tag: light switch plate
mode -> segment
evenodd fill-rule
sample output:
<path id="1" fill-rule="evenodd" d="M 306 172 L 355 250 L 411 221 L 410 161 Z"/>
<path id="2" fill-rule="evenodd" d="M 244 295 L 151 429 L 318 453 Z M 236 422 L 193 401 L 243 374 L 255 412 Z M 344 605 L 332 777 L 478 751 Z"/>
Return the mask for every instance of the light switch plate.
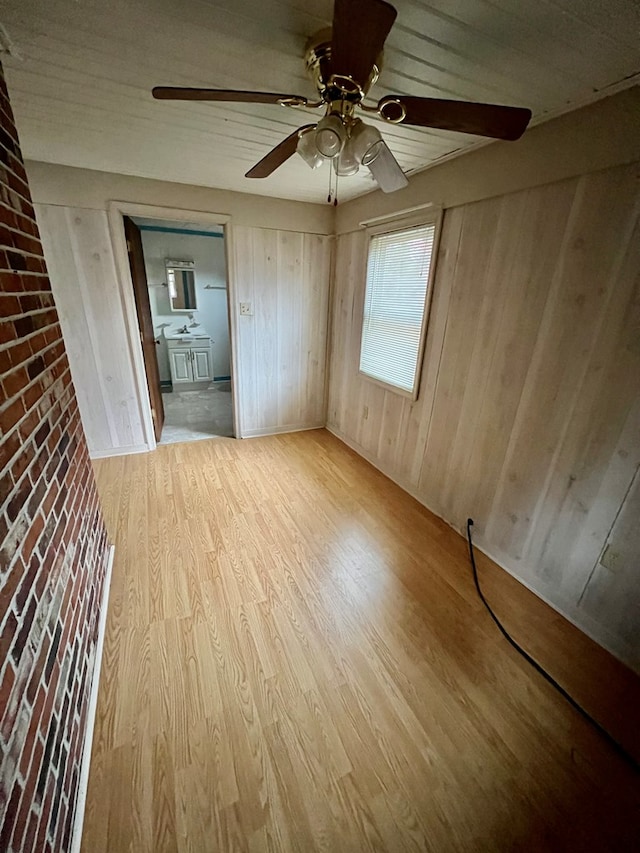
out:
<path id="1" fill-rule="evenodd" d="M 250 316 L 253 313 L 251 303 L 247 302 L 240 302 L 240 315 Z"/>

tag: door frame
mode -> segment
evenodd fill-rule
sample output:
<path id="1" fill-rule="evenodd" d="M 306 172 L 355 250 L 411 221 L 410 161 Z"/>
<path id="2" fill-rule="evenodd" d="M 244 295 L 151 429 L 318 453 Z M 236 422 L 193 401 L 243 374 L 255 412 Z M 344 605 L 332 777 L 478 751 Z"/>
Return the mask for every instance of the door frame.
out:
<path id="1" fill-rule="evenodd" d="M 242 438 L 239 399 L 239 378 L 236 345 L 235 296 L 236 289 L 233 265 L 232 239 L 233 229 L 230 215 L 144 204 L 115 200 L 107 203 L 107 213 L 116 266 L 119 292 L 125 324 L 129 354 L 133 369 L 140 413 L 147 448 L 151 451 L 157 447 L 154 432 L 150 397 L 145 370 L 132 282 L 124 229 L 124 216 L 219 225 L 223 230 L 225 248 L 230 356 L 233 429 L 235 438 Z"/>

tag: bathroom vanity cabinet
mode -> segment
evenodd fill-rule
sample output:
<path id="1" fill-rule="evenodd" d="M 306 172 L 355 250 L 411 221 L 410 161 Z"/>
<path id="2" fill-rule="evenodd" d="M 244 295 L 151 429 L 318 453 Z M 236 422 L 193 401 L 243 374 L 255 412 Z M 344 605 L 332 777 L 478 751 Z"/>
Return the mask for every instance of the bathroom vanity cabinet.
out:
<path id="1" fill-rule="evenodd" d="M 207 336 L 175 335 L 167 338 L 167 343 L 172 384 L 175 386 L 212 381 L 214 377 L 213 369 L 212 342 L 211 338 Z"/>

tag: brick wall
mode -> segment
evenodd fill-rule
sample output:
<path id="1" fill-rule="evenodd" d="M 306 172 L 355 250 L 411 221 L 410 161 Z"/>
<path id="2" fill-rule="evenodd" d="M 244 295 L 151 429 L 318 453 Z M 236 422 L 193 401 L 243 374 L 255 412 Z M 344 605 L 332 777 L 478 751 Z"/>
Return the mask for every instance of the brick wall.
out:
<path id="1" fill-rule="evenodd" d="M 98 613 L 108 552 L 107 541 L 57 315 L 46 270 L 5 83 L 0 69 L 0 370 L 0 746 L 0 851 L 60 851 L 69 849 L 97 635 Z"/>

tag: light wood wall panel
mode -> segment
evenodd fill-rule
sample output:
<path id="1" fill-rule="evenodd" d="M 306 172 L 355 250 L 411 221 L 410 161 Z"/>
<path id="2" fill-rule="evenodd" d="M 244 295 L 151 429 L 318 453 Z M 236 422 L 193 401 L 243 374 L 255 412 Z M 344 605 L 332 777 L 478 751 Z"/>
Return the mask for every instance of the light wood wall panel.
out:
<path id="1" fill-rule="evenodd" d="M 371 383 L 357 373 L 365 268 L 365 242 L 362 230 L 339 236 L 337 244 L 328 417 L 329 427 L 456 528 L 462 529 L 468 516 L 475 518 L 477 542 L 494 558 L 615 653 L 637 667 L 640 660 L 640 636 L 629 610 L 632 591 L 637 612 L 638 545 L 626 547 L 618 540 L 628 528 L 620 525 L 616 547 L 627 569 L 614 571 L 598 562 L 640 461 L 640 230 L 640 169 L 634 164 L 445 210 L 420 393 L 415 403 Z"/>
<path id="2" fill-rule="evenodd" d="M 236 336 L 237 368 L 233 383 L 239 410 L 238 434 L 245 436 L 325 425 L 325 389 L 331 237 L 250 227 L 237 227 L 233 232 L 230 275 L 234 277 L 229 293 L 236 296 L 230 307 L 232 326 Z M 143 412 L 134 370 L 106 211 L 39 204 L 36 209 L 42 238 L 89 447 L 93 457 L 147 450 L 143 422 Z M 252 316 L 239 316 L 239 302 L 251 302 Z"/>
<path id="3" fill-rule="evenodd" d="M 236 304 L 232 313 L 236 330 L 237 374 L 241 392 L 241 429 L 244 436 L 323 426 L 325 422 L 325 387 L 331 240 L 328 236 L 248 227 L 236 227 L 233 232 L 232 263 Z M 250 302 L 252 315 L 239 315 L 240 302 Z"/>
<path id="4" fill-rule="evenodd" d="M 93 456 L 146 449 L 141 412 L 125 327 L 124 317 L 117 283 L 114 256 L 106 211 L 38 204 L 36 211 L 54 296 L 58 310 L 73 379 L 90 452 Z"/>
<path id="5" fill-rule="evenodd" d="M 635 649 L 634 667 L 640 670 L 640 652 L 637 648 L 637 638 L 640 634 L 640 608 L 638 598 L 638 557 L 640 550 L 640 466 L 636 471 L 636 475 L 614 524 L 606 547 L 599 559 L 589 583 L 585 589 L 581 605 L 590 614 L 617 621 L 618 631 L 630 647 Z"/>

